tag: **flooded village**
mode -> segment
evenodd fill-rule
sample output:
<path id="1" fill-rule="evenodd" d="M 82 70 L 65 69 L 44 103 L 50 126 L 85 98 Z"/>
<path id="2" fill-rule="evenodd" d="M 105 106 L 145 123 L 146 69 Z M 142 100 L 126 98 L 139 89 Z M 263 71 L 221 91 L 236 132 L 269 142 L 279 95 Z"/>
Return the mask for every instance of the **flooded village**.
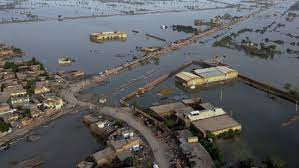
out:
<path id="1" fill-rule="evenodd" d="M 297 153 L 299 136 L 296 132 L 298 125 L 298 103 L 299 99 L 298 56 L 298 10 L 299 2 L 292 0 L 282 1 L 278 0 L 248 1 L 236 0 L 230 1 L 226 0 L 216 1 L 212 0 L 164 1 L 157 0 L 145 1 L 110 1 L 56 0 L 52 1 L 36 0 L 12 1 L 6 0 L 0 3 L 0 75 L 1 79 L 0 106 L 0 167 L 75 167 L 82 168 L 105 167 L 151 167 L 155 168 L 180 167 L 234 167 L 238 168 L 257 167 L 292 167 L 298 167 Z"/>

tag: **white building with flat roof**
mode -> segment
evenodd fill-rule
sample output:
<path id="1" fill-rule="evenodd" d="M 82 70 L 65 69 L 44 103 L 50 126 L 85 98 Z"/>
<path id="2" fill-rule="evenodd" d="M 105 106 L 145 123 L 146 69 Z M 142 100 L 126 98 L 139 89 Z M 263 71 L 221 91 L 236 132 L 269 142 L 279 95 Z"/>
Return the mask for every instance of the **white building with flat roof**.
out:
<path id="1" fill-rule="evenodd" d="M 188 113 L 187 114 L 186 116 L 191 122 L 204 119 L 217 116 L 226 114 L 226 112 L 221 108 L 214 108 L 216 107 L 212 108 L 201 110 L 192 111 Z"/>

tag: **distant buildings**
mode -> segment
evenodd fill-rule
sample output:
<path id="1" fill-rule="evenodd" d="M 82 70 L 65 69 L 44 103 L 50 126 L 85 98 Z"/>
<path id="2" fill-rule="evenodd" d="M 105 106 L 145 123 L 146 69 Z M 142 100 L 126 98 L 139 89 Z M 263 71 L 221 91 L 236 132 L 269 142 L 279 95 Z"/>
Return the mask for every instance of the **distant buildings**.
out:
<path id="1" fill-rule="evenodd" d="M 10 56 L 14 55 L 14 51 L 7 45 L 3 44 L 0 44 L 0 57 L 3 57 Z"/>
<path id="2" fill-rule="evenodd" d="M 54 96 L 53 96 L 46 98 L 46 100 L 44 102 L 44 106 L 45 106 L 51 109 L 58 110 L 59 110 L 63 107 L 64 103 L 62 99 L 58 97 Z"/>
<path id="3" fill-rule="evenodd" d="M 38 81 L 40 82 L 36 82 L 34 90 L 34 94 L 40 94 L 47 93 L 51 91 L 48 81 Z"/>
<path id="4" fill-rule="evenodd" d="M 63 104 L 63 100 L 55 95 L 54 93 L 50 93 L 54 87 L 52 86 L 57 86 L 60 84 L 51 76 L 54 75 L 45 71 L 43 65 L 34 59 L 27 61 L 8 61 L 0 60 L 0 84 L 1 88 L 0 97 L 0 114 L 1 120 L 10 125 L 12 129 L 17 128 L 21 128 L 30 124 L 36 119 L 43 115 L 49 114 L 48 112 L 53 112 L 62 108 Z"/>
<path id="5" fill-rule="evenodd" d="M 123 32 L 99 32 L 97 33 L 93 33 L 90 35 L 90 39 L 93 41 L 98 41 L 113 40 L 126 40 L 127 38 L 127 34 Z"/>
<path id="6" fill-rule="evenodd" d="M 8 105 L 10 104 L 5 103 L 1 103 L 0 106 L 0 116 L 6 114 L 11 113 L 15 110 L 12 110 L 10 106 Z"/>
<path id="7" fill-rule="evenodd" d="M 68 58 L 60 58 L 58 61 L 59 64 L 62 65 L 67 65 L 72 63 L 74 61 L 72 59 Z"/>

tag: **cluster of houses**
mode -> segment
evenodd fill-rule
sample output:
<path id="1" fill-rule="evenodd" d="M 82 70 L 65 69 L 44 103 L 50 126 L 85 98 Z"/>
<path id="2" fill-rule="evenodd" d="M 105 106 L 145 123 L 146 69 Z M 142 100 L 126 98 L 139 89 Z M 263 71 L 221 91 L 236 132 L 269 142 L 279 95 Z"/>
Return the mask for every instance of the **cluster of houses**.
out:
<path id="1" fill-rule="evenodd" d="M 81 161 L 77 166 L 77 168 L 86 168 L 93 167 L 96 165 L 100 167 L 105 167 L 105 165 L 113 164 L 113 161 L 117 160 L 119 164 L 123 162 L 129 158 L 136 158 L 143 157 L 143 153 L 146 153 L 144 149 L 146 145 L 144 143 L 137 133 L 133 130 L 128 127 L 121 124 L 119 125 L 118 121 L 114 120 L 109 120 L 100 115 L 94 114 L 90 114 L 83 117 L 82 120 L 90 129 L 92 133 L 100 138 L 105 139 L 106 143 L 106 148 L 95 153 L 91 155 L 89 161 Z M 142 156 L 138 156 L 138 155 L 142 152 Z"/>
<path id="2" fill-rule="evenodd" d="M 33 58 L 32 60 L 28 61 L 17 61 L 9 62 L 11 61 L 0 60 L 0 84 L 1 88 L 0 97 L 0 122 L 4 122 L 9 124 L 13 128 L 20 128 L 30 124 L 37 118 L 48 115 L 62 108 L 64 103 L 63 100 L 54 93 L 55 88 L 59 85 L 61 85 L 59 79 L 56 74 L 51 74 L 46 71 L 41 63 L 40 63 Z"/>
<path id="3" fill-rule="evenodd" d="M 198 28 L 203 28 L 203 30 L 207 30 L 214 27 L 221 27 L 231 22 L 236 22 L 243 18 L 241 17 L 243 16 L 233 16 L 227 13 L 221 16 L 220 15 L 216 16 L 208 21 L 200 19 L 195 19 L 194 21 L 194 25 L 200 27 Z"/>
<path id="4" fill-rule="evenodd" d="M 0 57 L 2 57 L 13 56 L 14 54 L 14 50 L 9 46 L 5 44 L 1 43 L 0 44 Z"/>
<path id="5" fill-rule="evenodd" d="M 108 140 L 106 141 L 107 145 L 108 146 L 104 149 L 99 151 L 91 155 L 92 163 L 90 160 L 89 162 L 85 161 L 80 162 L 77 166 L 79 168 L 83 168 L 92 167 L 96 165 L 101 167 L 107 165 L 111 164 L 114 160 L 118 160 L 119 163 L 124 162 L 126 159 L 135 157 L 135 152 L 139 152 L 144 147 L 142 147 L 144 143 L 143 142 L 139 136 L 132 130 L 126 127 L 122 127 L 117 129 L 112 133 L 108 136 Z M 100 128 L 104 129 L 105 125 L 98 124 Z M 100 123 L 104 123 L 106 122 L 102 122 Z"/>

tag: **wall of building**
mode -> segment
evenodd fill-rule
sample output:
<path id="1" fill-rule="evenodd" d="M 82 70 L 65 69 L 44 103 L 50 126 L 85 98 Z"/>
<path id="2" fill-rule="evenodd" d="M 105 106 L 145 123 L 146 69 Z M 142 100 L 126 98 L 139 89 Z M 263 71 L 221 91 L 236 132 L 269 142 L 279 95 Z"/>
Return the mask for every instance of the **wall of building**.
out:
<path id="1" fill-rule="evenodd" d="M 191 120 L 189 121 L 194 121 L 208 118 L 217 116 L 227 114 L 222 110 L 218 110 L 214 111 L 210 110 L 204 110 L 206 111 L 201 111 L 198 115 L 194 116 L 188 115 L 188 118 Z"/>
<path id="2" fill-rule="evenodd" d="M 219 130 L 215 131 L 212 131 L 211 133 L 216 136 L 222 133 L 227 132 L 230 130 L 234 130 L 233 131 L 237 130 L 241 130 L 242 129 L 241 125 L 236 126 L 232 127 L 231 127 Z"/>

